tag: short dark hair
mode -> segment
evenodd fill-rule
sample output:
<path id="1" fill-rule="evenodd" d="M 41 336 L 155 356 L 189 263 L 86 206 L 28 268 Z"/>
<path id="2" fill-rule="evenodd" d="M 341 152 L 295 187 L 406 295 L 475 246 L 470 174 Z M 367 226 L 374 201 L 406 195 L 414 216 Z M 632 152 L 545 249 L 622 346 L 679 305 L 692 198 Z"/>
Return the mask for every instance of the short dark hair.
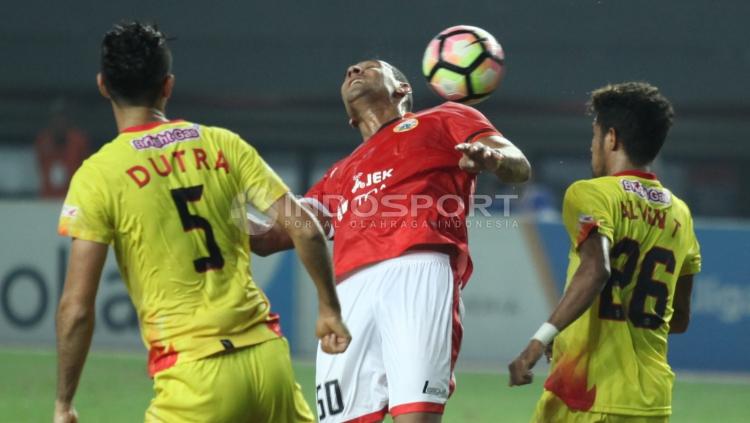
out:
<path id="1" fill-rule="evenodd" d="M 624 149 L 629 159 L 636 165 L 640 166 L 649 163 L 654 160 L 664 143 L 669 130 L 673 123 L 674 111 L 670 102 L 659 91 L 657 87 L 644 82 L 627 82 L 616 84 L 609 84 L 592 92 L 589 104 L 589 112 L 595 115 L 595 121 L 605 132 L 610 128 L 614 128 L 618 139 L 623 142 Z"/>
<path id="2" fill-rule="evenodd" d="M 410 84 L 407 78 L 404 73 L 394 66 L 389 64 L 393 72 L 395 79 L 400 82 Z M 413 96 L 410 91 L 405 98 L 404 105 L 406 109 L 406 112 L 411 112 L 413 105 Z"/>
<path id="3" fill-rule="evenodd" d="M 111 97 L 115 102 L 135 106 L 152 106 L 158 98 L 164 81 L 171 71 L 172 58 L 171 53 L 166 43 L 167 39 L 155 24 L 143 24 L 139 22 L 129 22 L 116 25 L 104 35 L 101 47 L 101 72 L 104 83 Z"/>

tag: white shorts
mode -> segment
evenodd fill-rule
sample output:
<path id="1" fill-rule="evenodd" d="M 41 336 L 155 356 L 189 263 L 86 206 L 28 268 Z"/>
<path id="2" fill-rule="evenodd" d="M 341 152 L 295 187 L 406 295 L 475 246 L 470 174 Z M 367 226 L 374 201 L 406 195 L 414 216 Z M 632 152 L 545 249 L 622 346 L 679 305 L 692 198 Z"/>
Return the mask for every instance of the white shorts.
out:
<path id="1" fill-rule="evenodd" d="M 454 387 L 453 369 L 457 358 L 462 335 L 460 293 L 448 255 L 436 252 L 413 252 L 357 270 L 337 286 L 344 320 L 352 335 L 352 341 L 345 353 L 338 355 L 328 355 L 318 348 L 316 367 L 316 390 L 319 420 L 326 423 L 354 421 L 361 422 L 381 421 L 388 412 L 393 416 L 416 412 L 442 413 L 445 404 Z"/>

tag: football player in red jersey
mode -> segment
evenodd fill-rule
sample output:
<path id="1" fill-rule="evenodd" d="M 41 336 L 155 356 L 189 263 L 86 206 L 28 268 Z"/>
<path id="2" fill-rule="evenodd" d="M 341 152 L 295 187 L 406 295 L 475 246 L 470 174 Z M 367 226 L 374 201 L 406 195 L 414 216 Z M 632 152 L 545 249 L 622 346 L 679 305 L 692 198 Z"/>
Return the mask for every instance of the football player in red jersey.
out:
<path id="1" fill-rule="evenodd" d="M 359 129 L 364 142 L 349 155 L 332 166 L 322 179 L 305 194 L 307 205 L 315 210 L 334 241 L 334 264 L 342 310 L 353 336 L 348 351 L 336 357 L 319 350 L 315 369 L 320 420 L 325 423 L 345 421 L 378 422 L 389 412 L 397 423 L 440 421 L 445 403 L 453 388 L 453 370 L 462 338 L 460 292 L 472 272 L 465 221 L 478 172 L 492 172 L 503 182 L 517 183 L 528 180 L 531 167 L 522 152 L 508 140 L 476 109 L 452 102 L 411 114 L 412 88 L 402 73 L 384 61 L 366 60 L 348 68 L 340 91 L 352 126 Z M 263 255 L 292 246 L 282 230 L 273 230 L 252 241 L 253 252 Z"/>

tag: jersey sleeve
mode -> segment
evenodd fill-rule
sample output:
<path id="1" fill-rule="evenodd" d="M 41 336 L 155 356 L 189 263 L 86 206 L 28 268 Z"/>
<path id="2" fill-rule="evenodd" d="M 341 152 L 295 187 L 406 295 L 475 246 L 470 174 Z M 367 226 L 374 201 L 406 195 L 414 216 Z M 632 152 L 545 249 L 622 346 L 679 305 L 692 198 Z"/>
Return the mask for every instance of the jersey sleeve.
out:
<path id="1" fill-rule="evenodd" d="M 63 206 L 58 225 L 58 233 L 64 236 L 108 244 L 114 239 L 114 228 L 109 191 L 106 187 L 106 182 L 91 164 L 85 162 L 76 172 L 73 177 Z"/>
<path id="2" fill-rule="evenodd" d="M 240 186 L 245 196 L 246 200 L 261 212 L 265 212 L 273 203 L 289 191 L 288 187 L 266 162 L 262 158 L 255 148 L 237 136 L 238 146 L 238 167 Z"/>
<path id="3" fill-rule="evenodd" d="M 308 200 L 306 203 L 317 208 L 327 215 L 331 215 L 336 212 L 343 198 L 337 188 L 337 176 L 339 169 L 339 162 L 331 167 L 321 179 L 310 188 L 304 196 Z"/>
<path id="4" fill-rule="evenodd" d="M 690 242 L 688 251 L 680 271 L 680 276 L 693 275 L 701 272 L 701 260 L 700 247 L 697 238 L 693 229 L 691 220 Z"/>
<path id="5" fill-rule="evenodd" d="M 579 181 L 570 186 L 566 191 L 563 203 L 563 221 L 566 231 L 577 249 L 588 236 L 595 228 L 598 233 L 608 238 L 612 244 L 614 235 L 614 217 L 604 192 L 591 181 Z"/>
<path id="6" fill-rule="evenodd" d="M 502 135 L 483 114 L 474 108 L 459 103 L 448 102 L 440 106 L 442 120 L 448 132 L 453 143 L 456 144 L 468 142 L 472 142 L 479 138 L 492 135 Z"/>

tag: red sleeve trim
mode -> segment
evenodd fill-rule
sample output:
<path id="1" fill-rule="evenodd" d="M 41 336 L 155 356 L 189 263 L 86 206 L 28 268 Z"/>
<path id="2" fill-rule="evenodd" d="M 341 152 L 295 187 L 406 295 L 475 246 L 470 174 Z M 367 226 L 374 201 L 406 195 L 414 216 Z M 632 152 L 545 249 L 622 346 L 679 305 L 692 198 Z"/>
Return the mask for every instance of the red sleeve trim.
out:
<path id="1" fill-rule="evenodd" d="M 599 224 L 595 222 L 583 224 L 582 225 L 578 235 L 576 242 L 576 248 L 580 247 L 580 246 L 588 237 L 593 230 L 599 227 Z"/>
<path id="2" fill-rule="evenodd" d="M 503 135 L 494 128 L 485 128 L 475 132 L 471 134 L 465 139 L 464 143 L 470 143 L 476 141 L 479 135 L 488 136 L 496 135 L 501 137 Z"/>
<path id="3" fill-rule="evenodd" d="M 361 416 L 353 419 L 347 420 L 343 423 L 372 423 L 381 422 L 385 417 L 387 413 L 387 407 L 381 410 Z"/>
<path id="4" fill-rule="evenodd" d="M 404 414 L 413 413 L 428 413 L 443 414 L 445 405 L 436 403 L 424 402 L 417 402 L 413 403 L 402 404 L 397 406 L 390 409 L 390 414 L 394 417 Z"/>

